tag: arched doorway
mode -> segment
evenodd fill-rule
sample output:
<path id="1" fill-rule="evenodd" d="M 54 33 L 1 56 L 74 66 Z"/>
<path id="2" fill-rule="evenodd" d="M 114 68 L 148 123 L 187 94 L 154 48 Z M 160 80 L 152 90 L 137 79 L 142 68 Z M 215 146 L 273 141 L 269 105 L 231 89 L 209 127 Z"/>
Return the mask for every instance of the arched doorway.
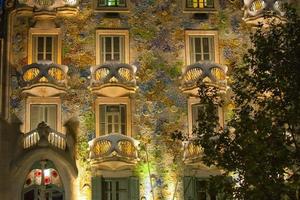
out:
<path id="1" fill-rule="evenodd" d="M 23 189 L 22 194 L 22 200 L 65 200 L 64 190 L 61 178 L 54 164 L 49 160 L 41 160 L 34 163 L 29 172 L 26 178 Z"/>

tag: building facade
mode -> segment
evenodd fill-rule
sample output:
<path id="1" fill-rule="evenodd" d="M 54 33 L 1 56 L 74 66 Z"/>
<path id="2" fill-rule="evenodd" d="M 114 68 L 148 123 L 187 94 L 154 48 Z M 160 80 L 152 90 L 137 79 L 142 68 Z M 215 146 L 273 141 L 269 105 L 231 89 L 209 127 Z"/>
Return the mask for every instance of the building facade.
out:
<path id="1" fill-rule="evenodd" d="M 205 166 L 201 161 L 201 147 L 193 143 L 194 133 L 197 127 L 198 112 L 205 107 L 199 104 L 197 83 L 201 81 L 219 88 L 222 93 L 230 95 L 227 83 L 230 78 L 231 67 L 241 59 L 249 44 L 249 35 L 253 27 L 264 20 L 264 15 L 272 12 L 279 21 L 284 14 L 280 8 L 285 1 L 251 0 L 155 0 L 1 0 L 0 21 L 1 110 L 0 171 L 0 200 L 35 200 L 39 199 L 60 200 L 93 199 L 114 200 L 163 199 L 192 200 L 196 199 L 207 200 L 222 199 L 222 192 L 218 191 L 211 192 L 206 181 L 208 177 L 222 174 L 222 170 L 212 166 Z M 217 108 L 220 126 L 225 126 L 233 106 L 228 97 L 224 107 Z M 184 134 L 184 141 L 175 139 L 171 136 L 179 131 Z"/>

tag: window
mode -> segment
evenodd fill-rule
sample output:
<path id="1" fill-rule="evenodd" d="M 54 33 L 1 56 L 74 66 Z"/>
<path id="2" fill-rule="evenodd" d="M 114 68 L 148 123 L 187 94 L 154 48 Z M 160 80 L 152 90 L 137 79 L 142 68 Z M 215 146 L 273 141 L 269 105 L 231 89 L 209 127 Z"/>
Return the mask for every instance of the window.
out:
<path id="1" fill-rule="evenodd" d="M 193 177 L 184 177 L 184 200 L 190 200 L 194 199 L 199 200 L 217 200 L 219 196 L 220 197 L 222 196 L 221 194 L 217 192 L 212 189 L 211 188 L 207 179 L 203 178 Z"/>
<path id="2" fill-rule="evenodd" d="M 190 59 L 192 63 L 195 63 L 201 61 L 214 61 L 214 41 L 213 36 L 190 36 Z"/>
<path id="3" fill-rule="evenodd" d="M 41 61 L 51 61 L 54 63 L 60 64 L 61 62 L 61 33 L 60 29 L 56 28 L 43 29 L 41 28 L 31 28 L 29 31 L 28 52 L 28 64 L 33 63 Z"/>
<path id="4" fill-rule="evenodd" d="M 96 53 L 96 64 L 101 64 L 113 62 L 120 63 L 129 63 L 129 38 L 128 31 L 126 30 L 97 30 Z"/>
<path id="5" fill-rule="evenodd" d="M 117 178 L 109 177 L 95 176 L 97 177 L 92 177 L 92 199 L 111 200 L 139 200 L 139 181 L 137 177 L 131 177 Z"/>
<path id="6" fill-rule="evenodd" d="M 37 128 L 38 124 L 42 122 L 43 121 L 51 128 L 56 130 L 57 124 L 56 125 L 57 115 L 57 105 L 53 104 L 31 104 L 30 107 L 30 129 L 32 130 L 36 128 Z"/>
<path id="7" fill-rule="evenodd" d="M 124 36 L 100 36 L 100 43 L 101 50 L 100 48 L 101 54 L 101 63 L 114 62 L 118 62 L 123 63 L 124 61 Z"/>
<path id="8" fill-rule="evenodd" d="M 186 7 L 189 8 L 214 8 L 214 0 L 186 0 Z"/>
<path id="9" fill-rule="evenodd" d="M 62 132 L 61 121 L 61 99 L 58 97 L 33 97 L 29 96 L 31 97 L 27 97 L 26 101 L 25 122 L 24 127 L 22 127 L 22 132 L 26 133 L 37 128 L 38 124 L 42 122 L 43 121 L 51 128 L 59 132 Z"/>
<path id="10" fill-rule="evenodd" d="M 54 165 L 52 161 L 46 160 L 42 160 L 35 163 L 34 164 L 31 169 L 26 178 L 26 179 L 23 190 L 23 200 L 29 200 L 40 199 L 40 194 L 42 190 L 44 196 L 45 197 L 41 199 L 58 200 L 63 200 L 65 199 L 64 194 L 64 192 L 61 179 L 59 174 Z"/>
<path id="11" fill-rule="evenodd" d="M 127 97 L 113 97 L 115 98 L 107 97 L 98 97 L 95 102 L 96 114 L 96 136 L 98 136 L 108 134 L 117 133 L 126 135 L 131 136 L 131 100 Z"/>
<path id="12" fill-rule="evenodd" d="M 53 36 L 50 35 L 46 36 L 33 36 L 33 62 L 36 62 L 44 60 L 51 61 L 55 63 L 57 60 L 57 36 Z"/>
<path id="13" fill-rule="evenodd" d="M 100 133 L 101 135 L 106 134 L 117 133 L 126 135 L 126 105 L 122 104 L 118 104 L 120 105 L 100 105 L 100 109 L 99 107 L 100 113 Z"/>
<path id="14" fill-rule="evenodd" d="M 110 180 L 104 180 L 104 185 L 103 200 L 127 200 L 128 198 L 128 180 L 126 179 L 114 179 Z"/>
<path id="15" fill-rule="evenodd" d="M 188 65 L 203 61 L 210 61 L 218 63 L 219 61 L 218 39 L 217 31 L 206 31 L 192 30 L 188 30 L 185 32 L 186 42 L 186 64 Z"/>
<path id="16" fill-rule="evenodd" d="M 98 0 L 98 7 L 126 7 L 126 0 Z"/>
<path id="17" fill-rule="evenodd" d="M 188 115 L 189 129 L 189 133 L 192 134 L 193 130 L 194 129 L 198 127 L 198 122 L 200 110 L 205 112 L 205 105 L 199 104 L 199 99 L 194 97 L 190 97 L 188 100 Z M 219 123 L 222 128 L 224 125 L 224 115 L 223 108 L 220 107 L 216 107 L 215 112 L 215 116 L 216 114 L 219 118 Z"/>

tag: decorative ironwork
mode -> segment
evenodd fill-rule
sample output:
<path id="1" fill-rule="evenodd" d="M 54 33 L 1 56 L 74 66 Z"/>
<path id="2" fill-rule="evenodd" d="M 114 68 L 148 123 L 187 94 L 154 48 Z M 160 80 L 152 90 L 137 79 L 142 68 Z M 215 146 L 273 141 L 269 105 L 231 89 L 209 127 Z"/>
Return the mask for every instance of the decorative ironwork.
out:
<path id="1" fill-rule="evenodd" d="M 243 19 L 247 22 L 257 21 L 257 19 L 262 19 L 267 16 L 272 17 L 276 17 L 280 19 L 282 19 L 285 13 L 283 10 L 283 4 L 287 2 L 288 1 L 282 0 L 244 0 L 244 5 L 243 9 L 244 11 L 244 15 Z"/>
<path id="2" fill-rule="evenodd" d="M 184 153 L 183 157 L 185 162 L 187 163 L 192 162 L 201 158 L 202 150 L 201 146 L 198 144 L 197 144 L 195 140 L 189 140 L 191 141 L 184 142 L 183 145 L 184 149 Z"/>
<path id="3" fill-rule="evenodd" d="M 129 87 L 135 87 L 136 83 L 135 74 L 137 69 L 133 66 L 128 64 L 112 63 L 108 63 L 110 64 L 105 64 L 101 65 L 93 66 L 90 68 L 92 77 L 91 80 L 91 85 L 92 87 L 99 86 L 106 84 L 118 84 L 123 85 Z"/>
<path id="4" fill-rule="evenodd" d="M 138 148 L 139 142 L 127 136 L 120 134 L 111 134 L 107 135 L 104 135 L 96 138 L 89 142 L 90 152 L 90 158 L 93 159 L 103 161 L 117 160 L 135 163 L 137 161 L 138 157 Z"/>
<path id="5" fill-rule="evenodd" d="M 35 129 L 23 135 L 23 148 L 26 149 L 36 146 L 46 147 L 47 146 L 53 146 L 62 150 L 66 150 L 66 136 L 63 134 L 58 132 L 53 129 L 50 128 L 45 122 L 41 122 L 38 126 L 37 129 Z"/>
<path id="6" fill-rule="evenodd" d="M 36 84 L 40 84 L 45 83 L 55 85 L 55 86 L 66 87 L 67 81 L 67 75 L 68 67 L 64 65 L 54 64 L 53 63 L 44 61 L 45 62 L 34 63 L 23 67 L 20 72 L 20 77 L 19 81 L 21 86 L 24 87 L 30 87 Z"/>
<path id="7" fill-rule="evenodd" d="M 226 86 L 226 71 L 227 71 L 226 67 L 215 63 L 209 62 L 199 62 L 194 64 L 193 64 L 186 67 L 184 74 L 183 72 L 182 84 L 182 88 L 185 89 L 192 89 L 197 87 L 197 82 L 201 81 L 214 84 L 218 86 L 222 87 Z"/>
<path id="8" fill-rule="evenodd" d="M 18 4 L 21 5 L 25 5 L 31 7 L 35 7 L 42 10 L 53 10 L 56 8 L 68 7 L 69 6 L 74 6 L 78 4 L 78 0 L 18 0 Z"/>

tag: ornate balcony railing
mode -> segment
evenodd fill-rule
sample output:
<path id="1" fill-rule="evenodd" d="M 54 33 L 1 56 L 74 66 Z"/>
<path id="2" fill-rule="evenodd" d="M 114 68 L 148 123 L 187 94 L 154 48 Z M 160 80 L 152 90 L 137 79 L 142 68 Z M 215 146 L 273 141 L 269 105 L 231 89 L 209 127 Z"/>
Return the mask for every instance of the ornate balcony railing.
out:
<path id="1" fill-rule="evenodd" d="M 283 4 L 289 2 L 286 0 L 244 0 L 244 5 L 243 9 L 244 11 L 244 15 L 243 19 L 248 23 L 254 24 L 258 24 L 259 22 L 263 22 L 264 19 L 267 18 L 275 17 L 282 20 L 285 13 L 283 10 Z"/>
<path id="2" fill-rule="evenodd" d="M 26 149 L 38 146 L 43 147 L 52 146 L 62 150 L 66 150 L 66 137 L 65 135 L 54 130 L 49 127 L 48 127 L 46 123 L 43 122 L 39 124 L 37 128 L 23 135 L 23 148 Z"/>
<path id="3" fill-rule="evenodd" d="M 138 160 L 138 148 L 139 142 L 136 140 L 130 137 L 124 135 L 118 134 L 108 134 L 110 135 L 105 135 L 98 137 L 94 139 L 89 142 L 90 154 L 90 159 L 91 159 L 97 162 L 121 161 L 122 162 L 135 164 Z"/>
<path id="4" fill-rule="evenodd" d="M 182 79 L 182 85 L 181 87 L 183 91 L 187 92 L 192 91 L 196 89 L 197 91 L 197 84 L 198 84 L 200 80 L 208 84 L 212 84 L 222 89 L 225 89 L 226 85 L 226 74 L 227 68 L 224 66 L 211 62 L 199 62 L 194 64 L 187 66 L 183 74 Z"/>
<path id="5" fill-rule="evenodd" d="M 46 61 L 42 61 L 42 62 L 30 64 L 23 67 L 19 72 L 20 73 L 19 80 L 20 84 L 23 89 L 24 90 L 30 93 L 34 93 L 39 92 L 32 89 L 38 87 L 43 87 L 45 92 L 45 88 L 54 88 L 59 91 L 53 91 L 53 89 L 49 89 L 52 90 L 47 92 L 50 92 L 52 96 L 53 94 L 51 93 L 55 92 L 60 93 L 61 91 L 66 89 L 67 85 L 67 77 L 68 67 L 64 65 L 55 64 L 51 62 Z M 39 94 L 34 94 L 37 95 Z"/>
<path id="6" fill-rule="evenodd" d="M 202 149 L 200 145 L 194 140 L 188 140 L 190 141 L 183 142 L 184 151 L 183 158 L 185 163 L 190 164 L 188 163 L 193 163 L 198 162 L 201 158 L 202 153 Z"/>
<path id="7" fill-rule="evenodd" d="M 106 64 L 94 66 L 93 65 L 90 69 L 91 73 L 91 89 L 97 93 L 103 93 L 106 95 L 110 95 L 114 94 L 119 95 L 125 95 L 123 94 L 134 92 L 136 88 L 136 76 L 135 78 L 136 69 L 133 65 L 117 63 L 110 63 Z M 111 92 L 111 89 L 115 89 L 115 91 Z M 109 93 L 106 93 L 108 89 Z"/>

